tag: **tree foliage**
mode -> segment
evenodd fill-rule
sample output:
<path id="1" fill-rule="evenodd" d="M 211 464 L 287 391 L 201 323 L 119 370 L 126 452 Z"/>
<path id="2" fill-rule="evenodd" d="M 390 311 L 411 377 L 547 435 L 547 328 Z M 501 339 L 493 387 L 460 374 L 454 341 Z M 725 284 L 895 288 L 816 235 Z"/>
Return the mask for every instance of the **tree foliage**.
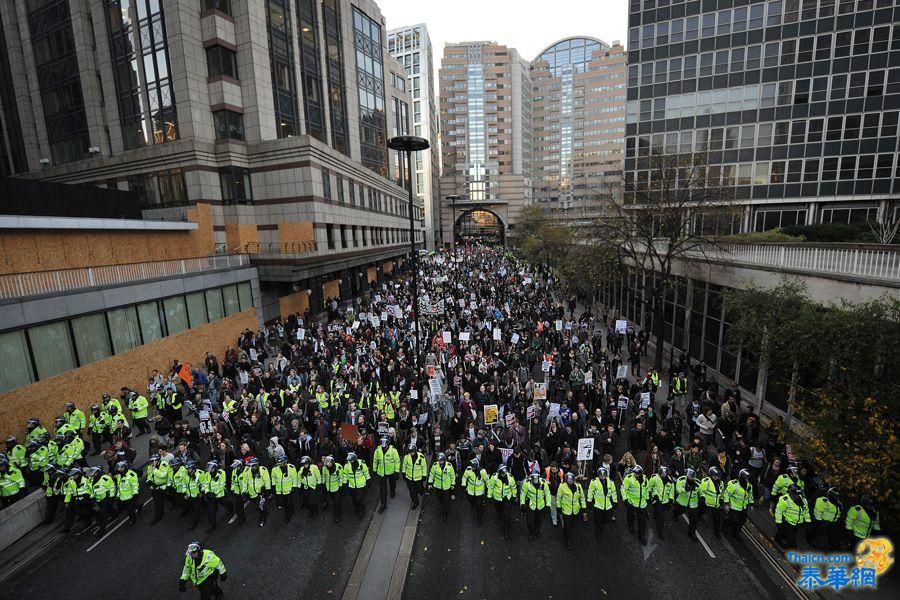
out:
<path id="1" fill-rule="evenodd" d="M 730 292 L 726 297 L 726 309 L 732 324 L 727 341 L 733 351 L 743 347 L 773 368 L 796 368 L 807 374 L 809 388 L 802 394 L 793 394 L 792 410 L 806 427 L 782 430 L 782 434 L 800 455 L 813 459 L 829 484 L 837 486 L 852 496 L 868 494 L 879 502 L 886 517 L 896 523 L 900 515 L 898 458 L 900 449 L 897 415 L 900 410 L 900 389 L 895 376 L 895 366 L 900 363 L 900 299 L 887 297 L 862 303 L 843 302 L 825 307 L 812 301 L 801 284 L 786 279 L 778 286 L 768 290 L 755 287 Z"/>

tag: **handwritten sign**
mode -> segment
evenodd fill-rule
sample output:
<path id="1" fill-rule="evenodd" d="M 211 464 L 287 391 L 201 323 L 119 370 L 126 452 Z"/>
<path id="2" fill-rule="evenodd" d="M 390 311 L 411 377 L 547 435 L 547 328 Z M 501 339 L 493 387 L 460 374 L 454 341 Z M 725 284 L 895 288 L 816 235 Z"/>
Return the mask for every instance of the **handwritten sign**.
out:
<path id="1" fill-rule="evenodd" d="M 484 421 L 486 425 L 492 425 L 497 423 L 499 411 L 498 409 L 498 405 L 494 404 L 484 405 Z"/>
<path id="2" fill-rule="evenodd" d="M 578 440 L 577 447 L 577 461 L 584 461 L 591 460 L 593 456 L 594 446 L 594 438 L 582 438 Z"/>

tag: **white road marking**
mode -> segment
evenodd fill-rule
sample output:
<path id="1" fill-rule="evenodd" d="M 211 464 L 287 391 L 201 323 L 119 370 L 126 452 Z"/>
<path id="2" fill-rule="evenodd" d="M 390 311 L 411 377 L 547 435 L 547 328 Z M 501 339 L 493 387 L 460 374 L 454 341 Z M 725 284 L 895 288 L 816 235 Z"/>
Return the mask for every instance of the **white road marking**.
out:
<path id="1" fill-rule="evenodd" d="M 87 553 L 91 551 L 106 539 L 120 527 L 126 522 L 128 521 L 128 517 L 124 518 L 95 543 L 86 550 Z"/>
<path id="2" fill-rule="evenodd" d="M 228 524 L 231 524 L 235 522 L 237 518 L 237 515 L 235 511 L 235 514 L 229 519 Z M 248 499 L 243 505 L 243 506 L 246 510 L 246 507 L 251 503 Z"/>
<path id="3" fill-rule="evenodd" d="M 708 554 L 711 558 L 715 559 L 716 557 L 706 542 L 699 533 L 700 532 L 695 532 L 695 534 L 705 549 Z M 682 514 L 683 518 L 686 523 L 690 523 L 686 514 Z"/>
<path id="4" fill-rule="evenodd" d="M 6 571 L 0 574 L 0 582 L 4 581 L 39 555 L 66 536 L 67 534 L 60 532 L 46 543 L 36 549 Z"/>

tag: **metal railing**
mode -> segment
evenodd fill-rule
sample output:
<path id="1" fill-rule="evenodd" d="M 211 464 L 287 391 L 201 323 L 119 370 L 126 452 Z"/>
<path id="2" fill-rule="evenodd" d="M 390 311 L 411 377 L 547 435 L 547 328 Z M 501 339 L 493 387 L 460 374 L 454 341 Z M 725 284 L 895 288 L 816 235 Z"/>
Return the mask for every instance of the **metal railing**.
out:
<path id="1" fill-rule="evenodd" d="M 874 246 L 836 246 L 832 247 L 804 244 L 749 244 L 723 243 L 715 247 L 706 248 L 705 254 L 709 259 L 725 262 L 807 271 L 814 273 L 826 273 L 896 282 L 900 281 L 900 250 L 894 247 L 890 248 Z"/>
<path id="2" fill-rule="evenodd" d="M 149 262 L 47 271 L 0 275 L 0 299 L 18 298 L 95 287 L 119 285 L 139 281 L 198 273 L 213 270 L 246 266 L 250 265 L 249 257 L 245 254 L 231 254 Z"/>
<path id="3" fill-rule="evenodd" d="M 247 242 L 233 249 L 232 252 L 271 256 L 308 254 L 317 250 L 317 244 L 315 240 L 307 240 L 303 241 L 254 242 Z"/>

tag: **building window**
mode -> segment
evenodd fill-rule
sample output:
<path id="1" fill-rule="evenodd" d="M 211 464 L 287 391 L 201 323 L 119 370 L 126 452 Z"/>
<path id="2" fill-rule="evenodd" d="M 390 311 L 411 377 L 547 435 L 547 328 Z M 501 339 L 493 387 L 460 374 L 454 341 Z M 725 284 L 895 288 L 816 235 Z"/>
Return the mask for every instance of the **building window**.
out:
<path id="1" fill-rule="evenodd" d="M 177 119 L 167 44 L 166 26 L 162 3 L 155 0 L 136 0 L 135 4 L 138 18 L 138 30 L 146 84 L 145 120 L 149 121 L 153 143 L 158 144 L 169 142 L 178 139 Z"/>
<path id="2" fill-rule="evenodd" d="M 201 0 L 201 8 L 203 11 L 212 10 L 217 10 L 223 13 L 230 15 L 232 14 L 231 9 L 231 0 Z"/>
<path id="3" fill-rule="evenodd" d="M 322 171 L 323 185 L 323 194 L 325 199 L 329 201 L 333 199 L 330 179 L 329 172 L 325 170 Z"/>
<path id="4" fill-rule="evenodd" d="M 240 140 L 244 140 L 243 114 L 237 112 L 228 110 L 218 110 L 213 113 L 214 123 L 217 140 L 225 140 L 229 139 Z"/>
<path id="5" fill-rule="evenodd" d="M 357 85 L 358 90 L 361 151 L 361 161 L 363 165 L 385 177 L 387 176 L 386 129 L 384 84 L 382 55 L 381 26 L 357 8 L 353 8 L 356 59 Z"/>
<path id="6" fill-rule="evenodd" d="M 326 230 L 327 246 L 329 250 L 334 250 L 335 248 L 334 232 L 332 224 L 326 224 Z"/>
<path id="7" fill-rule="evenodd" d="M 145 146 L 148 142 L 148 136 L 145 127 L 144 119 L 143 94 L 133 38 L 134 31 L 131 11 L 126 0 L 123 7 L 122 0 L 106 0 L 107 7 L 106 14 L 110 52 L 113 64 L 113 72 L 124 147 L 130 149 Z"/>
<path id="8" fill-rule="evenodd" d="M 107 312 L 114 353 L 119 354 L 138 346 L 142 344 L 140 329 L 140 324 L 135 306 L 111 310 Z"/>
<path id="9" fill-rule="evenodd" d="M 289 1 L 285 0 L 266 0 L 270 66 L 273 85 L 277 137 L 281 138 L 290 137 L 300 132 L 296 90 L 294 76 L 293 44 L 291 38 Z"/>
<path id="10" fill-rule="evenodd" d="M 29 2 L 28 20 L 34 60 L 52 161 L 59 164 L 87 158 L 90 141 L 72 27 L 69 4 L 66 0 L 46 0 L 42 2 Z"/>
<path id="11" fill-rule="evenodd" d="M 158 193 L 159 206 L 163 207 L 180 206 L 187 205 L 189 202 L 184 174 L 181 169 L 177 168 L 162 172 L 157 175 Z"/>
<path id="12" fill-rule="evenodd" d="M 228 204 L 252 204 L 252 197 L 251 178 L 249 169 L 233 166 L 220 168 L 219 173 L 221 191 L 223 203 Z"/>
<path id="13" fill-rule="evenodd" d="M 111 355 L 110 338 L 105 316 L 101 313 L 74 318 L 71 322 L 80 366 L 95 362 Z"/>
<path id="14" fill-rule="evenodd" d="M 347 244 L 346 225 L 340 225 L 340 231 L 341 249 L 347 249 Z"/>
<path id="15" fill-rule="evenodd" d="M 315 0 L 297 0 L 298 14 L 300 31 L 298 35 L 299 39 L 301 82 L 304 95 L 304 108 L 307 134 L 321 141 L 325 141 L 324 112 L 322 102 L 322 83 L 319 59 L 318 24 L 316 4 Z"/>
<path id="16" fill-rule="evenodd" d="M 344 65 L 343 61 L 340 10 L 338 0 L 323 0 L 322 7 L 324 22 L 324 29 L 327 52 L 326 60 L 328 83 L 328 94 L 331 119 L 332 137 L 332 144 L 335 149 L 344 154 L 350 156 L 346 102 L 345 98 Z"/>
<path id="17" fill-rule="evenodd" d="M 67 321 L 63 321 L 34 327 L 28 329 L 28 336 L 35 361 L 37 379 L 45 379 L 68 370 L 76 368 L 76 357 Z"/>
<path id="18" fill-rule="evenodd" d="M 236 52 L 219 45 L 213 45 L 206 49 L 208 69 L 208 73 L 209 77 L 223 76 L 238 80 L 238 75 L 236 57 Z"/>
<path id="19" fill-rule="evenodd" d="M 336 174 L 335 179 L 336 177 L 336 182 L 338 202 L 341 204 L 344 204 L 345 200 L 343 180 L 342 176 L 340 174 Z"/>
<path id="20" fill-rule="evenodd" d="M 0 360 L 4 366 L 0 373 L 0 392 L 8 391 L 35 382 L 35 376 L 29 355 L 29 352 L 24 330 L 0 334 Z"/>

